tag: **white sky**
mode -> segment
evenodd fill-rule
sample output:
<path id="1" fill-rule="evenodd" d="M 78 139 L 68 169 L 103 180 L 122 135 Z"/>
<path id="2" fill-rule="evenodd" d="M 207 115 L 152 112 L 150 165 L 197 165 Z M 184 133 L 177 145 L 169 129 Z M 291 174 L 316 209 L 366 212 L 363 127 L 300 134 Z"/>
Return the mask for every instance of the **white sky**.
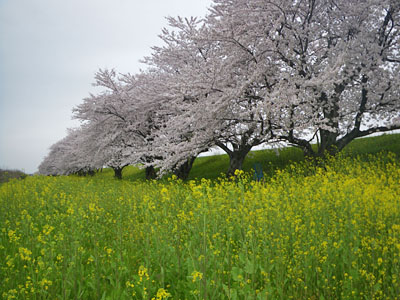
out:
<path id="1" fill-rule="evenodd" d="M 166 24 L 165 16 L 204 16 L 212 0 L 27 0 L 0 0 L 0 168 L 20 169 L 28 173 L 34 173 L 51 145 L 65 136 L 67 128 L 79 125 L 77 121 L 71 119 L 71 110 L 94 89 L 92 85 L 95 72 L 100 68 L 114 68 L 118 71 L 135 73 L 144 66 L 137 61 L 151 53 L 150 47 L 162 44 L 157 35 Z"/>

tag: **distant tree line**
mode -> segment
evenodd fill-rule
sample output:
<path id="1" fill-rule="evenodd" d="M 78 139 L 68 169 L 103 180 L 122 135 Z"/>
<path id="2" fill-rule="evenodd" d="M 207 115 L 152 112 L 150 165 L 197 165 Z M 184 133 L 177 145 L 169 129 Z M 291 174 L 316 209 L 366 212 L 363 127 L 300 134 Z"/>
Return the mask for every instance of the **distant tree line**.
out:
<path id="1" fill-rule="evenodd" d="M 157 169 L 160 175 L 171 171 L 181 178 L 187 178 L 196 156 L 217 146 L 227 153 L 230 159 L 228 175 L 241 168 L 246 156 L 253 147 L 265 143 L 283 142 L 301 148 L 307 156 L 315 157 L 340 151 L 355 138 L 400 128 L 400 1 L 396 0 L 214 0 L 207 16 L 202 19 L 192 18 L 168 17 L 169 27 L 163 29 L 160 36 L 164 43 L 163 47 L 153 47 L 151 55 L 142 60 L 148 67 L 137 74 L 118 74 L 113 70 L 99 70 L 95 77 L 95 85 L 104 89 L 100 93 L 87 97 L 73 111 L 73 117 L 81 121 L 81 127 L 70 130 L 66 137 L 52 146 L 38 169 L 41 174 L 66 174 L 91 172 L 104 166 L 112 167 L 119 179 L 126 165 L 137 165 L 146 168 L 146 178 L 155 178 Z M 316 147 L 311 147 L 311 140 L 317 141 Z"/>
<path id="2" fill-rule="evenodd" d="M 27 177 L 28 175 L 23 172 L 19 170 L 1 169 L 0 167 L 0 184 L 7 182 L 12 179 L 23 179 Z"/>

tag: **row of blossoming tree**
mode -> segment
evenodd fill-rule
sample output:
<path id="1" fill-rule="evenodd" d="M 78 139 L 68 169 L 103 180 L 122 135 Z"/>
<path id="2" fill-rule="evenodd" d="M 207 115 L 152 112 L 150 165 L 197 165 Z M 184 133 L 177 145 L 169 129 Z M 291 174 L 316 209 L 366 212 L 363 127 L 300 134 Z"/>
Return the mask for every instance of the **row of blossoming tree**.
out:
<path id="1" fill-rule="evenodd" d="M 80 128 L 70 130 L 66 137 L 52 146 L 48 155 L 39 167 L 39 172 L 45 174 L 66 174 L 91 171 L 106 166 L 113 168 L 118 178 L 126 165 L 139 165 L 145 167 L 147 178 L 155 177 L 155 167 L 160 173 L 173 172 L 181 178 L 186 178 L 196 157 L 213 147 L 219 147 L 230 156 L 229 174 L 240 168 L 248 152 L 257 145 L 282 141 L 301 148 L 307 156 L 319 156 L 340 151 L 355 138 L 400 128 L 400 0 L 214 0 L 205 18 L 168 18 L 169 26 L 159 35 L 165 45 L 161 47 L 153 47 L 151 55 L 141 60 L 149 67 L 137 74 L 118 74 L 113 70 L 99 70 L 94 81 L 103 91 L 87 98 L 73 110 L 73 117 L 82 121 Z M 310 145 L 316 141 L 316 148 Z"/>

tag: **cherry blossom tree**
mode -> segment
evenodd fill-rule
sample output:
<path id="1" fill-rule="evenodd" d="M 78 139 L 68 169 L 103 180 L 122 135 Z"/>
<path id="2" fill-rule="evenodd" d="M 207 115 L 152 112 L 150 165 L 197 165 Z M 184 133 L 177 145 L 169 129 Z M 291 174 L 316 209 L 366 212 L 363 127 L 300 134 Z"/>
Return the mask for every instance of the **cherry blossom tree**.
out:
<path id="1" fill-rule="evenodd" d="M 235 169 L 241 169 L 243 161 L 251 148 L 268 140 L 269 132 L 269 126 L 267 122 L 267 116 L 262 107 L 263 98 L 258 96 L 259 90 L 265 88 L 265 82 L 255 82 L 248 76 L 253 76 L 253 64 L 248 64 L 255 59 L 242 44 L 240 48 L 226 33 L 223 38 L 211 38 L 216 30 L 194 19 L 169 18 L 171 31 L 164 29 L 161 37 L 167 46 L 154 48 L 152 56 L 146 58 L 145 62 L 160 72 L 169 75 L 165 85 L 168 89 L 170 96 L 166 98 L 169 105 L 174 107 L 175 113 L 171 115 L 163 130 L 157 134 L 162 137 L 157 139 L 163 147 L 168 149 L 168 153 L 160 162 L 161 170 L 182 165 L 185 167 L 200 153 L 214 146 L 218 146 L 228 153 L 230 160 L 229 174 L 233 173 Z"/>
<path id="2" fill-rule="evenodd" d="M 73 129 L 69 129 L 67 136 L 54 144 L 50 147 L 50 151 L 39 166 L 39 174 L 48 175 L 58 175 L 81 174 L 79 175 L 93 174 L 96 167 L 93 162 L 90 155 L 88 157 L 81 147 L 84 143 L 83 133 L 84 129 L 82 128 L 77 128 Z"/>
<path id="3" fill-rule="evenodd" d="M 42 175 L 51 175 L 53 176 L 62 174 L 62 168 L 61 170 L 62 165 L 63 153 L 63 146 L 61 140 L 51 146 L 49 152 L 46 156 L 42 161 L 38 168 L 38 173 Z"/>
<path id="4" fill-rule="evenodd" d="M 287 69 L 286 76 L 294 75 L 295 79 L 291 85 L 294 93 L 298 92 L 297 84 L 301 90 L 296 99 L 291 99 L 290 106 L 286 106 L 287 115 L 308 112 L 303 119 L 308 123 L 311 115 L 312 130 L 319 137 L 317 155 L 323 155 L 325 151 L 332 153 L 342 150 L 352 140 L 375 132 L 388 131 L 400 128 L 393 120 L 398 116 L 400 107 L 399 89 L 400 77 L 400 38 L 399 33 L 400 3 L 393 1 L 326 1 L 326 3 L 311 2 L 304 6 L 298 5 L 297 10 L 288 19 L 296 20 L 287 22 L 278 40 L 284 35 L 290 37 L 292 48 L 285 54 L 279 46 L 274 49 L 281 54 L 280 62 Z M 296 137 L 294 124 L 290 122 L 285 140 L 303 147 L 308 153 L 313 152 L 309 142 L 302 138 Z M 300 102 L 305 101 L 305 106 Z"/>
<path id="5" fill-rule="evenodd" d="M 231 19 L 242 35 L 241 39 L 258 41 L 252 51 L 263 55 L 264 67 L 254 68 L 255 78 L 264 73 L 271 88 L 263 90 L 265 110 L 271 112 L 273 135 L 277 140 L 284 140 L 303 149 L 307 155 L 323 155 L 326 151 L 333 153 L 342 150 L 351 140 L 377 132 L 388 131 L 399 128 L 398 118 L 400 109 L 399 93 L 400 73 L 399 2 L 390 0 L 383 1 L 371 0 L 356 1 L 332 0 L 311 1 L 279 0 L 266 1 L 248 0 L 215 0 L 212 12 L 217 20 Z M 317 151 L 311 147 L 311 137 L 317 137 Z"/>
<path id="6" fill-rule="evenodd" d="M 87 147 L 91 147 L 96 155 L 96 160 L 114 169 L 115 177 L 120 179 L 122 176 L 122 171 L 124 167 L 130 164 L 142 164 L 151 162 L 151 157 L 147 154 L 150 143 L 148 137 L 154 123 L 154 119 L 152 115 L 155 111 L 137 94 L 138 88 L 138 83 L 135 77 L 129 74 L 122 75 L 118 79 L 115 70 L 100 70 L 95 77 L 96 81 L 95 85 L 99 87 L 105 88 L 105 90 L 97 95 L 93 95 L 84 99 L 83 103 L 74 109 L 74 117 L 88 124 L 91 129 L 91 136 L 87 141 Z M 151 165 L 146 168 L 146 178 L 155 177 L 154 169 Z"/>

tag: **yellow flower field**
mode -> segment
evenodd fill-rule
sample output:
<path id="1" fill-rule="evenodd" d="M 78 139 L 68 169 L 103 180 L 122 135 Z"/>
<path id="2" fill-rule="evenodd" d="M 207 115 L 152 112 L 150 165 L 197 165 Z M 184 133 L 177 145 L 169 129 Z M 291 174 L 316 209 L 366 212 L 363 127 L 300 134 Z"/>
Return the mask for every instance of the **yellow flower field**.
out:
<path id="1" fill-rule="evenodd" d="M 398 157 L 383 154 L 369 158 L 368 162 L 353 158 L 332 159 L 321 167 L 314 167 L 309 164 L 294 165 L 264 182 L 253 182 L 251 176 L 238 171 L 236 178 L 184 183 L 172 179 L 168 181 L 134 182 L 95 178 L 33 176 L 22 180 L 15 180 L 0 186 L 0 296 L 4 299 L 310 299 L 400 299 L 400 166 Z"/>

